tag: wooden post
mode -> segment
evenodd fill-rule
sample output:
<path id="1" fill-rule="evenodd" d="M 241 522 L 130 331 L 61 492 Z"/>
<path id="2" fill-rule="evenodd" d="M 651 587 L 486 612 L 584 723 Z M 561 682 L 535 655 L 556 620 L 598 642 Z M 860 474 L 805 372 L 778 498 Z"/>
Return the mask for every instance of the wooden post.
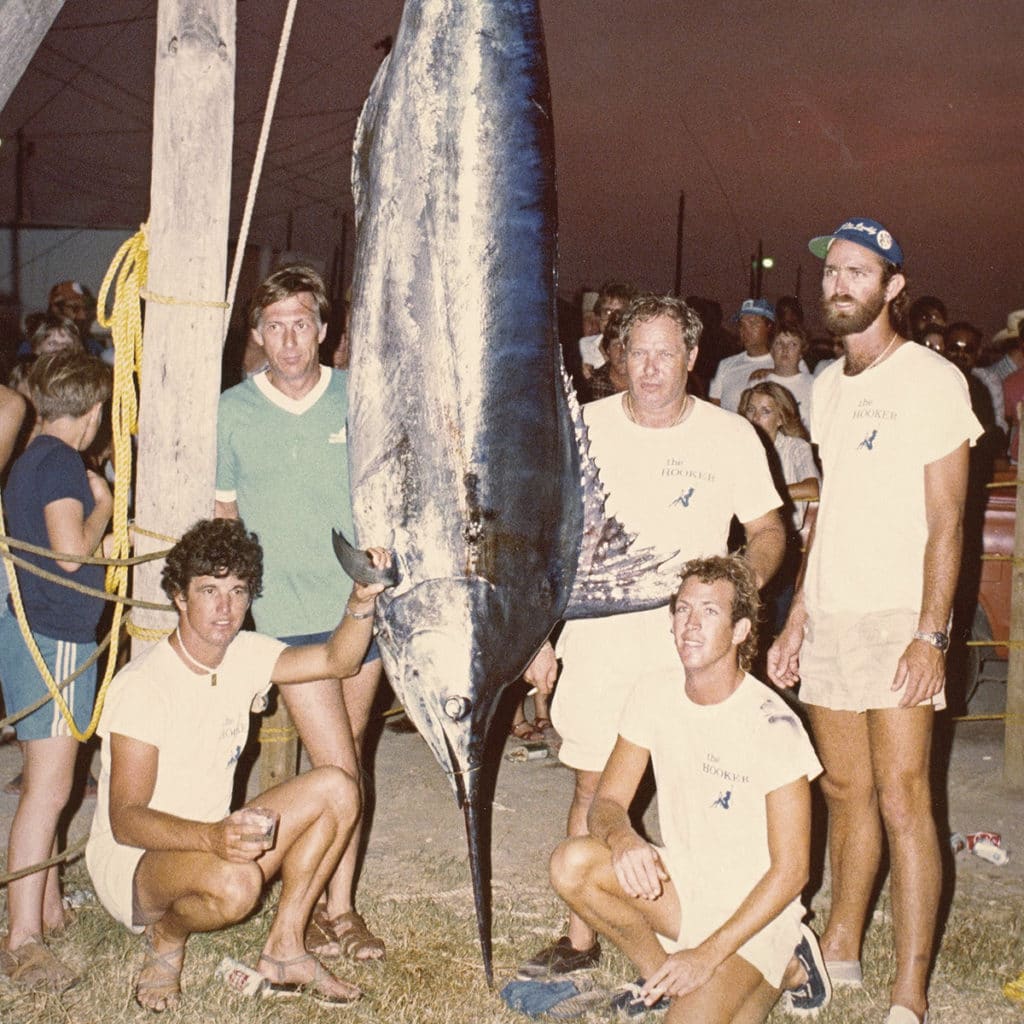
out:
<path id="1" fill-rule="evenodd" d="M 50 27 L 63 6 L 64 0 L 0 0 L 0 110 L 3 108 Z"/>
<path id="2" fill-rule="evenodd" d="M 220 392 L 221 350 L 227 311 L 222 305 L 225 293 L 233 127 L 236 0 L 159 0 L 154 95 L 153 151 L 149 229 L 149 268 L 141 381 L 136 521 L 141 528 L 177 538 L 195 520 L 213 514 L 217 404 Z M 162 561 L 143 564 L 135 574 L 134 595 L 149 601 L 166 601 L 158 583 Z M 167 613 L 138 611 L 132 616 L 139 626 L 166 630 L 174 625 L 174 617 Z M 167 548 L 167 542 L 138 535 L 136 547 L 139 554 Z"/>
<path id="3" fill-rule="evenodd" d="M 1018 461 L 1017 494 L 1012 582 L 1010 633 L 1011 644 L 1008 663 L 1004 753 L 1004 781 L 1010 788 L 1024 788 L 1024 650 L 1020 646 L 1024 633 L 1024 566 L 1020 561 L 1024 555 L 1024 462 Z M 1018 423 L 1024 410 L 1024 403 L 1018 403 L 1017 413 Z"/>

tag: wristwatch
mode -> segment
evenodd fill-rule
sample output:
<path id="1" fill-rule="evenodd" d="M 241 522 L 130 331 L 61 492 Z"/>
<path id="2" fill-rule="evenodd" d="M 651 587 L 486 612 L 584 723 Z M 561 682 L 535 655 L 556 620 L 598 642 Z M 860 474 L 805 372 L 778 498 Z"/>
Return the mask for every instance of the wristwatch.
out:
<path id="1" fill-rule="evenodd" d="M 931 645 L 940 651 L 946 651 L 950 643 L 948 634 L 944 632 L 934 632 L 916 631 L 914 634 L 914 639 L 923 641 Z"/>

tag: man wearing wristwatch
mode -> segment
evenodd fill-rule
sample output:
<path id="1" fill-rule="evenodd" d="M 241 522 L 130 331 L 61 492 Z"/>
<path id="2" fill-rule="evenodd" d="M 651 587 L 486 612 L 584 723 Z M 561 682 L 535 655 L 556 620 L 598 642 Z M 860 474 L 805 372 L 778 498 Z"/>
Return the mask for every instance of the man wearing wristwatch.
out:
<path id="1" fill-rule="evenodd" d="M 768 653 L 768 674 L 781 687 L 799 684 L 825 774 L 821 783 L 828 807 L 832 902 L 821 945 L 833 984 L 861 986 L 860 951 L 871 893 L 879 870 L 883 827 L 889 843 L 896 965 L 886 1024 L 923 1024 L 927 1017 L 927 984 L 941 883 L 940 847 L 931 808 L 929 762 L 934 711 L 944 708 L 946 634 L 960 562 L 969 447 L 983 431 L 972 412 L 964 379 L 947 361 L 900 335 L 906 300 L 902 249 L 876 220 L 849 219 L 832 234 L 811 240 L 810 250 L 824 260 L 821 309 L 827 330 L 843 339 L 844 355 L 814 382 L 810 430 L 824 467 L 820 509 L 808 549 L 801 586 L 784 629 Z"/>

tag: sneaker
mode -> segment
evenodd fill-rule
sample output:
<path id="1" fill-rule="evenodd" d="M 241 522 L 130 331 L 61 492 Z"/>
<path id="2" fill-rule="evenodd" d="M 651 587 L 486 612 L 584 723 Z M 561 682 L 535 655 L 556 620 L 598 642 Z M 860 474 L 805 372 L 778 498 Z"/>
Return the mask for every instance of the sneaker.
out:
<path id="1" fill-rule="evenodd" d="M 801 924 L 802 937 L 794 953 L 807 974 L 807 978 L 800 986 L 786 991 L 783 996 L 782 1007 L 785 1013 L 800 1017 L 813 1017 L 831 1001 L 832 987 L 817 937 L 807 925 Z"/>
<path id="2" fill-rule="evenodd" d="M 599 963 L 601 954 L 600 945 L 597 941 L 589 949 L 581 951 L 574 948 L 568 936 L 562 936 L 557 941 L 541 950 L 533 957 L 521 965 L 516 976 L 518 980 L 534 980 L 549 977 L 553 975 L 564 975 L 593 968 Z"/>
<path id="3" fill-rule="evenodd" d="M 669 1008 L 670 1002 L 668 996 L 663 996 L 654 1004 L 650 1006 L 645 1004 L 641 995 L 641 990 L 646 980 L 642 978 L 637 978 L 635 982 L 620 986 L 610 1002 L 609 1008 L 616 1013 L 630 1017 L 635 1017 L 651 1012 L 664 1012 Z"/>

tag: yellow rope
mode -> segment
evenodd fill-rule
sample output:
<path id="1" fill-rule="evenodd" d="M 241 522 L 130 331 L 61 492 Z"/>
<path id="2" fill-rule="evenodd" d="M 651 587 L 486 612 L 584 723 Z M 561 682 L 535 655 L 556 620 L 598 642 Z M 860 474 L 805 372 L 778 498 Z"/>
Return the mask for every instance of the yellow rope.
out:
<path id="1" fill-rule="evenodd" d="M 181 298 L 151 292 L 147 290 L 140 290 L 140 296 L 148 302 L 170 305 L 190 306 L 200 308 L 217 308 L 224 309 L 229 308 L 229 304 L 223 301 L 186 298 Z"/>
<path id="2" fill-rule="evenodd" d="M 126 626 L 126 630 L 132 638 L 145 641 L 157 642 L 170 635 L 174 630 L 151 627 L 144 627 L 136 625 L 133 620 L 129 619 Z"/>

